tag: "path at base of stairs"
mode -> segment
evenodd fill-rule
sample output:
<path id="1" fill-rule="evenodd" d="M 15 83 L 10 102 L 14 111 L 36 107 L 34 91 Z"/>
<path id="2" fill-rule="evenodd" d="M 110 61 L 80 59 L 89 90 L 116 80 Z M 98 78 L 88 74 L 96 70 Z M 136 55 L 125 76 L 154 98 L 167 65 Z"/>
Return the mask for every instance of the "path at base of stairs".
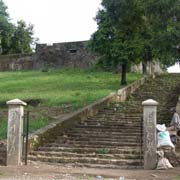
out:
<path id="1" fill-rule="evenodd" d="M 34 162 L 33 164 L 28 164 L 28 166 L 10 166 L 6 167 L 4 166 L 0 166 L 0 180 L 96 180 L 98 175 L 104 177 L 100 180 L 119 180 L 119 177 L 124 177 L 125 180 L 176 180 L 180 179 L 180 168 L 176 168 L 167 170 L 133 170 L 101 169 L 85 168 L 66 166 L 68 165 L 49 165 L 45 163 Z"/>

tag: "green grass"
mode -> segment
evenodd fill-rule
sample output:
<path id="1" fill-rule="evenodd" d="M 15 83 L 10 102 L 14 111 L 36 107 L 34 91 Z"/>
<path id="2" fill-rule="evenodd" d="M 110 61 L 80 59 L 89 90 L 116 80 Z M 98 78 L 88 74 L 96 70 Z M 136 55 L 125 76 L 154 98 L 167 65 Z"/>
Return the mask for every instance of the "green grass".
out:
<path id="1" fill-rule="evenodd" d="M 48 123 L 49 125 L 49 120 L 46 118 L 44 117 L 42 118 L 34 121 L 30 121 L 29 128 L 29 133 L 31 133 L 38 129 L 47 125 Z"/>
<path id="2" fill-rule="evenodd" d="M 18 98 L 24 101 L 29 100 L 40 100 L 40 103 L 38 107 L 42 107 L 35 119 L 30 118 L 30 133 L 48 124 L 53 119 L 48 117 L 47 109 L 43 108 L 44 107 L 52 108 L 55 107 L 61 107 L 65 109 L 65 111 L 68 106 L 72 107 L 71 110 L 74 110 L 89 104 L 108 95 L 110 92 L 115 91 L 120 88 L 120 74 L 115 74 L 108 72 L 104 72 L 86 71 L 75 69 L 62 69 L 64 70 L 52 71 L 48 72 L 34 71 L 27 71 L 5 72 L 0 72 L 0 105 L 1 109 L 7 108 L 6 101 L 13 99 Z M 2 116 L 0 118 L 0 139 L 5 138 L 6 136 L 7 123 Z M 141 74 L 137 74 L 129 73 L 127 76 L 128 85 L 129 84 L 143 76 Z M 34 108 L 29 107 L 30 111 Z"/>
<path id="3" fill-rule="evenodd" d="M 7 130 L 7 121 L 6 120 L 2 118 L 2 120 L 0 117 L 0 139 L 2 139 L 6 138 Z"/>
<path id="4" fill-rule="evenodd" d="M 78 70 L 58 70 L 60 71 L 44 72 L 37 71 L 19 72 L 6 72 L 0 73 L 0 103 L 3 104 L 8 100 L 18 98 L 22 100 L 33 99 L 38 99 L 42 100 L 42 105 L 49 106 L 62 106 L 70 104 L 75 108 L 84 106 L 90 103 L 107 95 L 111 92 L 116 90 L 120 88 L 120 75 L 115 74 L 106 72 L 94 72 Z M 141 74 L 128 74 L 127 76 L 128 84 L 141 77 Z"/>

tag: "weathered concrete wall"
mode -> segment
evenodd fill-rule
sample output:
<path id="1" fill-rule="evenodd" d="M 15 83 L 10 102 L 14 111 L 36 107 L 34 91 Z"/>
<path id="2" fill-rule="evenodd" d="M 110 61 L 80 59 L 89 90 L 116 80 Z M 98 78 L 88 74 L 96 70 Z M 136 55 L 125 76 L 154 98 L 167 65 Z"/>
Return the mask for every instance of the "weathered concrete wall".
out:
<path id="1" fill-rule="evenodd" d="M 33 54 L 17 54 L 13 55 L 0 55 L 0 71 L 7 71 L 24 70 L 32 70 L 33 68 Z"/>
<path id="2" fill-rule="evenodd" d="M 37 44 L 36 48 L 36 52 L 34 56 L 34 69 L 42 69 L 51 67 L 56 68 L 64 67 L 79 68 L 85 69 L 89 68 L 94 64 L 97 62 L 96 57 L 95 55 L 88 51 L 86 47 L 87 41 L 84 41 L 80 42 L 74 42 L 60 43 L 56 43 L 54 44 L 49 46 L 45 44 Z"/>

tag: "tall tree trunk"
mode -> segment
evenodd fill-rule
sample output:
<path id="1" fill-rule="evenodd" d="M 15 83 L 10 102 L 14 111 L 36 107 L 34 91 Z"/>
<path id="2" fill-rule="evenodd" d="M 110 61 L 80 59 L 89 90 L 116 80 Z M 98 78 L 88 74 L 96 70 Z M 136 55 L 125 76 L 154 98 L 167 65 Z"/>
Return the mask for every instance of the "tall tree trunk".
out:
<path id="1" fill-rule="evenodd" d="M 121 77 L 121 85 L 126 85 L 127 83 L 126 78 L 127 64 L 122 64 L 122 68 Z"/>
<path id="2" fill-rule="evenodd" d="M 142 66 L 143 74 L 147 74 L 147 60 L 145 58 L 143 62 L 142 61 Z"/>
<path id="3" fill-rule="evenodd" d="M 119 64 L 117 62 L 114 66 L 114 73 L 117 74 L 118 74 L 120 70 L 119 69 Z"/>

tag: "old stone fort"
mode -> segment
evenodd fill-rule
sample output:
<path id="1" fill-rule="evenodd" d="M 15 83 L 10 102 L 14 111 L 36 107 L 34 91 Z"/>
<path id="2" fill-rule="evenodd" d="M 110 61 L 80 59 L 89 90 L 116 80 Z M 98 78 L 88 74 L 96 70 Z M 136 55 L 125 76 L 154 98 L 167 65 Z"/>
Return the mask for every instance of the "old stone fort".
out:
<path id="1" fill-rule="evenodd" d="M 44 44 L 37 44 L 36 47 L 35 52 L 31 54 L 24 54 L 4 55 L 0 55 L 0 71 L 29 70 L 41 70 L 51 68 L 60 68 L 64 67 L 75 68 L 87 69 L 93 65 L 97 62 L 97 55 L 89 51 L 86 45 L 87 45 L 88 41 L 80 41 L 76 42 L 54 43 L 52 45 Z M 136 65 L 132 66 L 131 71 L 136 72 L 142 72 L 142 65 Z M 156 62 L 153 66 L 153 71 L 156 72 L 160 72 L 161 70 L 159 64 Z M 146 68 L 150 69 L 150 65 Z"/>

